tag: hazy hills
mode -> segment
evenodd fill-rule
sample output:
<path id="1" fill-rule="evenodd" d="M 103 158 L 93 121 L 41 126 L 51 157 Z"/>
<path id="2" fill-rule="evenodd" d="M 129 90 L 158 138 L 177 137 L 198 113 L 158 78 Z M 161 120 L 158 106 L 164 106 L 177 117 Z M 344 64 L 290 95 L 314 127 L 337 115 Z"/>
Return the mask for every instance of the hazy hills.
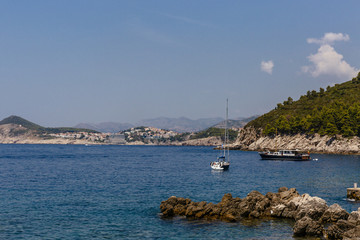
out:
<path id="1" fill-rule="evenodd" d="M 247 118 L 240 118 L 237 120 L 232 120 L 230 118 L 227 122 L 227 127 L 230 128 L 243 128 L 246 124 L 255 119 L 260 116 L 258 115 Z M 213 126 L 211 127 L 216 128 L 225 128 L 225 120 L 224 120 Z"/>
<path id="2" fill-rule="evenodd" d="M 210 127 L 216 127 L 223 128 L 224 122 L 224 118 L 203 118 L 195 120 L 190 119 L 185 117 L 176 118 L 158 117 L 160 118 L 146 119 L 142 120 L 137 123 L 133 124 L 127 123 L 123 123 L 107 122 L 95 124 L 87 123 L 81 123 L 75 126 L 75 128 L 86 128 L 91 129 L 102 132 L 117 132 L 122 131 L 128 129 L 132 127 L 145 126 L 149 126 L 158 128 L 163 129 L 171 130 L 182 133 L 185 132 L 195 132 L 200 131 L 206 129 Z M 228 127 L 231 128 L 231 127 L 240 128 L 253 119 L 258 116 L 248 118 L 241 118 L 238 120 L 228 120 Z"/>
<path id="3" fill-rule="evenodd" d="M 195 120 L 190 119 L 185 117 L 175 118 L 160 117 L 158 118 L 150 119 L 146 119 L 139 122 L 138 125 L 145 126 L 150 126 L 158 128 L 171 130 L 179 132 L 194 132 L 202 130 L 211 126 L 223 120 L 222 118 L 203 118 Z"/>
<path id="4" fill-rule="evenodd" d="M 159 117 L 160 118 L 145 119 L 133 124 L 127 123 L 123 123 L 107 122 L 95 124 L 91 123 L 80 123 L 74 127 L 79 128 L 77 127 L 93 129 L 102 132 L 117 132 L 128 129 L 132 127 L 145 126 L 149 126 L 158 128 L 163 129 L 172 130 L 178 132 L 190 132 L 199 131 L 214 125 L 224 120 L 221 118 L 205 118 L 194 120 L 187 118 L 183 117 L 179 118 L 175 118 Z"/>
<path id="5" fill-rule="evenodd" d="M 129 123 L 122 123 L 108 122 L 104 122 L 102 123 L 95 124 L 91 123 L 80 123 L 73 127 L 77 128 L 81 128 L 92 129 L 101 132 L 105 132 L 114 133 L 128 129 L 132 127 L 134 127 L 135 126 Z"/>
<path id="6" fill-rule="evenodd" d="M 219 128 L 223 128 L 224 123 L 224 119 L 220 118 L 205 118 L 194 120 L 185 117 L 177 118 L 169 118 L 163 117 L 143 120 L 135 124 L 125 123 L 106 122 L 97 124 L 85 123 L 80 123 L 73 127 L 66 127 L 50 128 L 41 126 L 18 116 L 12 115 L 0 121 L 0 125 L 7 124 L 13 124 L 20 125 L 26 129 L 35 131 L 39 133 L 44 133 L 77 132 L 107 132 L 114 133 L 128 129 L 132 127 L 147 126 L 155 127 L 161 129 L 171 130 L 182 133 L 185 132 L 197 132 L 212 127 Z M 234 127 L 237 128 L 243 127 L 244 125 L 255 117 L 249 118 L 242 118 L 239 120 L 228 120 L 228 128 Z"/>

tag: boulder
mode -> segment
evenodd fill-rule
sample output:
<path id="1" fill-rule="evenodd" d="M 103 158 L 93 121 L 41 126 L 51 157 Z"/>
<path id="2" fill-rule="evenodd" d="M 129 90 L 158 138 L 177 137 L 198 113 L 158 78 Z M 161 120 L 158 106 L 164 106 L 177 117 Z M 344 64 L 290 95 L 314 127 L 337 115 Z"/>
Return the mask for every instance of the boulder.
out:
<path id="1" fill-rule="evenodd" d="M 360 238 L 360 225 L 357 226 L 347 231 L 343 234 L 343 239 L 350 240 L 350 239 L 353 240 L 359 240 Z"/>
<path id="2" fill-rule="evenodd" d="M 270 213 L 272 217 L 281 217 L 283 212 L 286 207 L 287 206 L 283 204 L 279 204 L 275 206 L 274 206 L 270 209 Z"/>
<path id="3" fill-rule="evenodd" d="M 243 217 L 248 217 L 249 215 L 252 211 L 252 210 L 249 206 L 248 202 L 246 201 L 242 201 L 242 202 L 238 204 L 238 211 L 240 216 Z"/>
<path id="4" fill-rule="evenodd" d="M 298 207 L 296 206 L 294 202 L 289 202 L 283 210 L 282 214 L 281 212 L 281 217 L 288 218 L 292 218 L 294 219 L 296 215 Z"/>
<path id="5" fill-rule="evenodd" d="M 307 236 L 305 235 L 314 236 L 322 236 L 323 227 L 322 226 L 318 221 L 314 221 L 314 220 L 307 216 L 306 216 L 301 219 L 297 221 L 296 222 L 293 229 L 295 237 L 296 236 Z"/>
<path id="6" fill-rule="evenodd" d="M 336 222 L 341 219 L 346 220 L 348 219 L 349 215 L 350 214 L 339 205 L 337 204 L 333 204 L 325 211 L 321 219 L 322 219 L 322 222 Z"/>
<path id="7" fill-rule="evenodd" d="M 284 186 L 282 188 L 281 186 L 278 190 L 278 193 L 284 192 L 288 190 L 288 188 Z"/>
<path id="8" fill-rule="evenodd" d="M 224 196 L 222 198 L 221 203 L 227 204 L 225 203 L 231 202 L 232 198 L 233 200 L 231 193 L 226 193 L 228 194 L 224 194 Z"/>
<path id="9" fill-rule="evenodd" d="M 170 217 L 175 216 L 174 209 L 174 207 L 172 205 L 168 204 L 164 205 L 166 204 L 163 205 L 163 209 L 162 213 L 164 217 Z"/>
<path id="10" fill-rule="evenodd" d="M 346 235 L 349 237 L 353 236 L 357 234 L 356 231 L 352 231 L 356 226 L 352 223 L 348 221 L 341 219 L 338 222 L 328 227 L 328 228 L 325 232 L 326 237 L 331 240 L 334 239 L 344 239 L 342 238 Z M 355 239 L 357 238 L 352 238 Z"/>
<path id="11" fill-rule="evenodd" d="M 270 201 L 270 204 L 271 206 L 275 206 L 281 204 L 282 202 L 281 197 L 280 199 L 280 195 L 279 193 L 275 193 L 269 192 L 264 196 Z"/>
<path id="12" fill-rule="evenodd" d="M 161 202 L 160 209 L 163 217 L 184 216 L 190 219 L 205 219 L 209 220 L 218 219 L 229 222 L 235 222 L 244 219 L 273 217 L 294 219 L 295 223 L 293 229 L 295 236 L 309 236 L 324 237 L 327 239 L 360 239 L 360 209 L 349 214 L 337 204 L 333 204 L 329 208 L 323 199 L 316 197 L 312 197 L 307 194 L 299 195 L 295 188 L 280 187 L 277 193 L 268 193 L 264 195 L 257 191 L 252 191 L 243 199 L 237 197 L 235 198 L 229 193 L 225 194 L 219 203 L 193 202 L 189 199 L 172 196 L 166 200 Z M 324 229 L 324 224 L 329 227 Z"/>
<path id="13" fill-rule="evenodd" d="M 357 225 L 360 225 L 360 209 L 359 207 L 357 211 L 354 211 L 349 214 L 348 221 L 352 222 Z"/>
<path id="14" fill-rule="evenodd" d="M 283 191 L 280 192 L 280 188 L 279 190 L 280 198 L 285 201 L 287 201 L 293 199 L 294 197 L 298 197 L 300 196 L 298 192 L 297 192 L 295 188 L 293 188 Z"/>
<path id="15" fill-rule="evenodd" d="M 304 194 L 300 197 L 296 197 L 292 199 L 288 204 L 293 203 L 296 207 L 296 213 L 294 216 L 295 220 L 299 220 L 305 216 L 307 216 L 316 221 L 318 221 L 322 216 L 327 209 L 328 207 L 325 200 L 322 199 L 317 197 L 312 197 L 308 194 Z"/>
<path id="16" fill-rule="evenodd" d="M 252 191 L 242 200 L 240 204 L 238 204 L 238 211 L 241 216 L 244 217 L 259 218 L 264 212 L 266 208 L 269 204 L 269 200 L 263 195 L 260 192 L 256 191 Z"/>
<path id="17" fill-rule="evenodd" d="M 334 224 L 334 225 L 329 226 L 326 230 L 325 233 L 326 239 L 332 240 L 339 239 L 343 239 L 344 230 L 343 232 L 338 226 Z"/>
<path id="18" fill-rule="evenodd" d="M 221 219 L 225 221 L 231 222 L 235 222 L 237 220 L 236 216 L 236 212 L 234 210 L 230 210 L 226 212 L 222 215 Z"/>
<path id="19" fill-rule="evenodd" d="M 205 210 L 206 202 L 201 202 L 197 203 L 195 202 L 191 202 L 187 207 L 185 212 L 185 216 L 189 218 L 200 218 L 204 217 L 205 213 Z"/>

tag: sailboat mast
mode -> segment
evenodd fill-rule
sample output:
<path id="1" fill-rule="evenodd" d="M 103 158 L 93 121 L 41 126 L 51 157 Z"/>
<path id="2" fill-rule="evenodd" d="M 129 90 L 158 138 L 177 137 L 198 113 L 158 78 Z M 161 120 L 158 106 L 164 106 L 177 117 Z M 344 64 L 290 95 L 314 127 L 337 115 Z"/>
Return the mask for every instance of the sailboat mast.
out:
<path id="1" fill-rule="evenodd" d="M 229 137 L 228 128 L 227 123 L 228 125 L 228 100 L 227 98 L 226 107 L 226 113 L 225 128 L 225 147 L 224 151 L 225 151 L 226 148 L 228 143 Z M 227 161 L 229 161 L 229 148 L 227 148 Z M 224 156 L 225 156 L 225 152 L 224 152 Z"/>

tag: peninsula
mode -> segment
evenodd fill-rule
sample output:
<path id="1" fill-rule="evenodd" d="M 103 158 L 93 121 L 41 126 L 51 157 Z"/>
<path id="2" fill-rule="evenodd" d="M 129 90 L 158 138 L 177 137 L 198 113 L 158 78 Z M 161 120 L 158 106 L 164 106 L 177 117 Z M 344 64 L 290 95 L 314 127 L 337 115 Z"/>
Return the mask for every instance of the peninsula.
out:
<path id="1" fill-rule="evenodd" d="M 0 143 L 7 144 L 76 144 L 86 144 L 90 143 L 95 144 L 101 144 L 105 142 L 108 136 L 93 130 L 88 129 L 74 128 L 65 127 L 57 128 L 49 128 L 43 127 L 20 117 L 16 116 L 11 116 L 0 121 Z"/>
<path id="2" fill-rule="evenodd" d="M 288 149 L 298 149 L 313 152 L 343 154 L 360 154 L 360 82 L 360 73 L 355 77 L 349 81 L 326 88 L 326 90 L 322 88 L 318 91 L 308 91 L 306 95 L 301 96 L 299 100 L 295 101 L 290 97 L 282 103 L 280 103 L 271 111 L 263 115 L 248 123 L 239 133 L 237 140 L 232 146 L 233 149 L 250 150 L 250 151 L 281 148 Z"/>
<path id="3" fill-rule="evenodd" d="M 360 73 L 352 80 L 316 91 L 309 91 L 295 102 L 290 96 L 285 102 L 279 104 L 271 111 L 254 119 L 250 118 L 245 126 L 239 128 L 233 127 L 230 131 L 230 148 L 234 150 L 261 151 L 268 149 L 297 149 L 314 153 L 353 154 L 360 154 Z M 0 122 L 0 143 L 68 144 L 112 144 L 135 145 L 169 145 L 218 146 L 222 144 L 223 128 L 223 122 L 201 131 L 184 133 L 148 126 L 134 127 L 115 133 L 104 133 L 89 129 L 79 128 L 49 128 L 43 127 L 17 116 L 10 116 Z M 228 126 L 236 126 L 234 120 L 229 120 Z"/>

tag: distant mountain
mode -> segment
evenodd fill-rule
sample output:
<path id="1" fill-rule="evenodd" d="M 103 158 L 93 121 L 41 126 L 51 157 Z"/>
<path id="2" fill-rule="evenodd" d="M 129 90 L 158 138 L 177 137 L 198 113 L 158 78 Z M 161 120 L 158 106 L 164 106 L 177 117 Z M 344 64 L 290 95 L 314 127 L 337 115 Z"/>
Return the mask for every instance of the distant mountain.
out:
<path id="1" fill-rule="evenodd" d="M 179 132 L 193 132 L 202 130 L 210 127 L 219 122 L 225 120 L 222 118 L 203 118 L 195 120 L 192 120 L 184 117 L 176 118 L 172 118 L 161 117 L 157 118 L 151 119 L 146 119 L 141 121 L 136 125 L 139 126 L 150 126 L 163 129 L 171 130 Z"/>
<path id="2" fill-rule="evenodd" d="M 134 127 L 138 127 L 142 126 L 153 127 L 161 129 L 171 130 L 182 133 L 185 132 L 195 132 L 200 131 L 206 129 L 210 127 L 224 128 L 223 123 L 224 125 L 224 119 L 219 117 L 220 118 L 203 118 L 195 120 L 190 119 L 185 117 L 176 118 L 158 117 L 160 118 L 146 119 L 140 121 L 135 124 L 125 123 L 105 122 L 96 124 L 92 123 L 80 123 L 73 127 L 78 128 L 83 128 L 95 130 L 101 132 L 108 132 L 113 133 L 125 130 Z M 236 120 L 228 120 L 229 127 L 241 128 L 247 123 L 252 120 L 258 116 L 254 116 L 249 118 L 239 118 Z"/>
<path id="3" fill-rule="evenodd" d="M 239 118 L 236 120 L 231 120 L 229 119 L 227 123 L 228 128 L 242 128 L 249 122 L 260 116 L 256 115 L 248 118 Z M 211 127 L 218 128 L 225 128 L 225 120 Z"/>
<path id="4" fill-rule="evenodd" d="M 129 123 L 122 123 L 108 122 L 104 122 L 102 123 L 95 124 L 87 123 L 80 123 L 73 127 L 78 128 L 83 128 L 95 130 L 101 132 L 115 133 L 121 131 L 134 127 L 135 126 Z"/>
<path id="5" fill-rule="evenodd" d="M 44 127 L 29 121 L 23 118 L 18 116 L 13 115 L 11 116 L 6 118 L 0 121 L 0 125 L 9 124 L 13 124 L 20 125 L 25 128 L 29 130 L 33 130 L 39 133 L 47 133 L 45 134 L 52 133 L 73 132 L 97 132 L 95 131 L 90 129 L 78 128 L 60 127 L 56 128 L 50 128 Z"/>

